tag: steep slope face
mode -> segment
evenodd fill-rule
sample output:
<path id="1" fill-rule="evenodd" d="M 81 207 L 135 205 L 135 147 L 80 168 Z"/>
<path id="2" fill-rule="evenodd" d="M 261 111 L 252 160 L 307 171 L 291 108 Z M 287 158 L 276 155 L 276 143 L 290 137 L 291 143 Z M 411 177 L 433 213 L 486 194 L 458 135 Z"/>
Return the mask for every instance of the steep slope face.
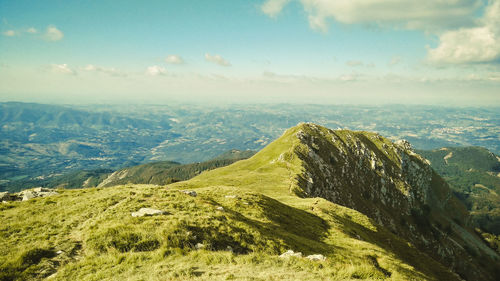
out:
<path id="1" fill-rule="evenodd" d="M 483 243 L 476 234 L 468 229 L 469 219 L 465 206 L 454 196 L 444 180 L 435 173 L 425 159 L 413 151 L 410 144 L 405 141 L 392 142 L 374 133 L 358 132 L 343 130 L 334 131 L 312 124 L 301 125 L 296 135 L 304 146 L 295 150 L 303 162 L 304 171 L 299 177 L 299 194 L 308 197 L 321 197 L 333 202 L 355 209 L 369 216 L 398 235 L 404 237 L 419 248 L 444 264 L 451 267 L 461 276 L 469 280 L 493 277 L 480 265 L 470 261 L 474 258 L 499 258 L 496 254 Z"/>
<path id="2" fill-rule="evenodd" d="M 445 181 L 434 172 L 424 158 L 412 151 L 410 144 L 404 141 L 394 143 L 376 134 L 343 130 L 334 131 L 314 124 L 301 124 L 286 131 L 283 136 L 248 160 L 242 161 L 228 167 L 204 173 L 188 182 L 177 184 L 183 187 L 218 186 L 234 186 L 258 191 L 273 197 L 285 200 L 285 194 L 295 194 L 301 197 L 321 197 L 330 201 L 356 210 L 368 216 L 443 264 L 451 268 L 463 278 L 469 280 L 495 280 L 494 273 L 498 257 L 469 227 L 469 218 L 466 208 L 452 193 Z"/>
<path id="3" fill-rule="evenodd" d="M 500 236 L 500 157 L 496 155 L 484 148 L 478 147 L 469 147 L 457 148 L 450 147 L 433 150 L 423 151 L 418 152 L 431 162 L 431 166 L 448 182 L 456 195 L 467 207 L 471 213 L 471 217 L 475 225 L 476 225 L 484 231 Z"/>

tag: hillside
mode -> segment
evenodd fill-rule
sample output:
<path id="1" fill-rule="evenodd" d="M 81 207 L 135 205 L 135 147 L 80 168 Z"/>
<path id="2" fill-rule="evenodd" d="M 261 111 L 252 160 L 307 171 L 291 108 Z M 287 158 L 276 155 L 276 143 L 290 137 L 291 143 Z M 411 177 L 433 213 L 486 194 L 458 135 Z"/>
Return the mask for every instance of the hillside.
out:
<path id="1" fill-rule="evenodd" d="M 431 166 L 447 181 L 455 194 L 466 206 L 471 215 L 472 223 L 481 230 L 483 235 L 493 248 L 500 252 L 500 157 L 496 155 L 484 148 L 478 147 L 464 147 L 462 148 L 450 147 L 427 151 L 425 150 L 418 151 L 431 162 Z"/>
<path id="2" fill-rule="evenodd" d="M 189 179 L 204 171 L 226 166 L 240 160 L 248 158 L 254 154 L 254 151 L 242 151 L 233 149 L 211 160 L 203 162 L 187 164 L 182 165 L 178 163 L 169 161 L 163 161 L 150 163 L 121 169 L 109 175 L 109 176 L 99 183 L 99 187 L 113 186 L 114 185 L 131 183 L 140 184 L 151 184 L 164 185 L 183 180 Z"/>
<path id="3" fill-rule="evenodd" d="M 239 160 L 251 157 L 256 152 L 249 150 L 242 151 L 234 149 L 226 152 L 209 161 L 187 164 L 183 164 L 171 161 L 157 161 L 145 164 L 131 166 L 117 170 L 107 169 L 80 170 L 64 174 L 55 175 L 46 178 L 42 177 L 38 177 L 33 179 L 22 180 L 15 183 L 11 183 L 7 191 L 13 192 L 17 192 L 23 189 L 35 187 L 60 188 L 80 188 L 85 187 L 108 186 L 131 183 L 146 184 L 167 184 L 178 181 L 190 179 L 203 171 L 226 166 Z"/>
<path id="4" fill-rule="evenodd" d="M 448 182 L 456 195 L 464 202 L 471 214 L 473 220 L 482 230 L 500 236 L 500 157 L 481 147 L 471 147 L 457 148 L 449 147 L 428 151 L 418 151 L 431 162 L 431 166 Z"/>
<path id="5" fill-rule="evenodd" d="M 468 227 L 468 214 L 464 206 L 454 197 L 446 184 L 428 165 L 423 158 L 411 151 L 408 143 L 393 143 L 377 134 L 342 130 L 333 131 L 311 124 L 302 124 L 288 130 L 278 139 L 250 158 L 219 169 L 204 172 L 191 180 L 164 186 L 142 185 L 124 185 L 105 188 L 57 190 L 60 194 L 0 205 L 1 226 L 0 263 L 0 280 L 40 279 L 49 276 L 54 280 L 164 280 L 284 280 L 381 280 L 498 280 L 498 255 L 486 246 Z M 161 210 L 160 215 L 137 217 L 130 215 L 145 207 Z M 280 258 L 288 250 L 302 252 L 304 257 Z M 316 254 L 316 261 L 304 256 Z"/>

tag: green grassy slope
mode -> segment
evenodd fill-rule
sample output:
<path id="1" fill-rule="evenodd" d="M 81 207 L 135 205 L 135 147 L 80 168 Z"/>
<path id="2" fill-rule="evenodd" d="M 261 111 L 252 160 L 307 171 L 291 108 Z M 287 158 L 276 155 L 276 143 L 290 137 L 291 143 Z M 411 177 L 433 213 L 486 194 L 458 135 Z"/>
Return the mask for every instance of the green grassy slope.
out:
<path id="1" fill-rule="evenodd" d="M 428 151 L 418 151 L 431 162 L 431 166 L 448 182 L 458 197 L 464 202 L 471 214 L 473 220 L 482 230 L 500 236 L 500 158 L 484 148 L 478 147 L 474 147 L 454 148 L 450 147 Z"/>
<path id="2" fill-rule="evenodd" d="M 468 226 L 468 215 L 466 209 L 452 193 L 446 183 L 425 163 L 425 159 L 400 145 L 395 144 L 376 134 L 364 132 L 341 131 L 332 131 L 320 126 L 303 124 L 286 131 L 284 135 L 251 158 L 223 168 L 203 173 L 189 181 L 173 184 L 179 188 L 194 188 L 216 186 L 227 186 L 261 193 L 289 204 L 297 200 L 297 194 L 301 197 L 322 197 L 339 204 L 358 210 L 405 239 L 444 264 L 451 266 L 466 280 L 482 274 L 485 279 L 491 278 L 496 265 L 484 265 L 499 258 Z"/>
<path id="3" fill-rule="evenodd" d="M 346 280 L 461 280 L 458 276 L 401 234 L 388 229 L 367 214 L 334 203 L 321 198 L 306 198 L 310 191 L 301 179 L 314 164 L 297 152 L 307 153 L 312 148 L 296 135 L 301 131 L 306 131 L 309 127 L 302 125 L 286 131 L 283 136 L 249 159 L 239 161 L 229 166 L 205 172 L 190 180 L 165 186 L 145 185 L 123 185 L 106 188 L 59 190 L 59 195 L 22 202 L 0 203 L 0 280 L 18 280 L 50 278 L 51 280 Z M 484 268 L 497 265 L 481 251 L 471 247 L 476 256 L 460 252 L 461 258 L 475 270 L 480 259 L 487 263 L 478 274 L 484 280 L 494 280 Z M 289 249 L 308 254 L 324 254 L 327 259 L 321 262 L 300 258 L 281 259 L 277 256 Z M 133 218 L 131 214 L 144 206 L 165 211 L 165 215 Z M 453 225 L 449 236 L 462 243 L 455 231 L 463 228 Z M 180 191 L 195 190 L 199 196 L 193 197 Z M 414 230 L 425 237 L 429 234 Z M 399 156 L 389 154 L 388 159 Z M 326 128 L 319 129 L 327 135 Z M 355 191 L 351 196 L 361 196 Z M 199 242 L 203 247 L 195 249 Z M 349 138 L 350 134 L 339 132 Z M 472 246 L 464 242 L 463 247 Z M 413 223 L 409 218 L 408 225 Z"/>
<path id="4" fill-rule="evenodd" d="M 192 197 L 175 189 L 148 185 L 136 185 L 80 190 L 60 190 L 60 195 L 23 202 L 15 202 L 1 205 L 0 280 L 12 280 L 39 279 L 52 276 L 51 280 L 187 280 L 200 278 L 215 280 L 239 279 L 244 280 L 345 280 L 351 279 L 428 280 L 456 280 L 455 276 L 442 266 L 358 212 L 321 199 L 296 199 L 283 203 L 257 192 L 244 192 L 237 188 L 223 187 L 199 188 L 197 197 Z M 321 253 L 328 257 L 325 262 L 314 262 L 302 258 L 280 259 L 278 255 L 289 249 L 309 254 Z M 150 207 L 167 211 L 168 215 L 134 218 L 130 214 L 142 207 Z M 203 243 L 206 249 L 194 250 L 196 243 Z M 227 251 L 227 246 L 231 246 L 233 252 Z M 238 195 L 234 199 L 225 195 Z M 216 210 L 221 205 L 224 211 Z"/>

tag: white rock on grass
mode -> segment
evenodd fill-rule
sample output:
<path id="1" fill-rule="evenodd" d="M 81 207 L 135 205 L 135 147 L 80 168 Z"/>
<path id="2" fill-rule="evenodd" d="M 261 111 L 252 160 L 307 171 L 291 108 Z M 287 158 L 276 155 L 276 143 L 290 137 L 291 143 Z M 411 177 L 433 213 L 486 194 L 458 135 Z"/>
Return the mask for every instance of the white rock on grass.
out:
<path id="1" fill-rule="evenodd" d="M 308 259 L 312 261 L 325 261 L 326 259 L 326 257 L 320 254 L 313 254 L 315 255 L 310 255 L 306 257 Z"/>
<path id="2" fill-rule="evenodd" d="M 23 194 L 23 196 L 22 201 L 26 201 L 31 199 L 37 197 L 34 192 L 30 191 L 25 191 Z"/>
<path id="3" fill-rule="evenodd" d="M 201 243 L 197 243 L 195 246 L 196 251 L 197 250 L 204 249 L 205 247 L 205 245 Z"/>
<path id="4" fill-rule="evenodd" d="M 188 195 L 195 197 L 197 196 L 197 193 L 195 191 L 189 190 L 184 190 L 180 191 Z"/>
<path id="5" fill-rule="evenodd" d="M 59 194 L 59 193 L 51 189 L 38 187 L 31 190 L 25 190 L 18 193 L 21 198 L 22 196 L 22 201 L 26 201 L 37 197 L 45 197 Z"/>
<path id="6" fill-rule="evenodd" d="M 222 206 L 218 206 L 217 208 L 216 206 L 216 210 L 220 211 L 224 211 L 224 208 Z"/>
<path id="7" fill-rule="evenodd" d="M 131 213 L 132 217 L 137 217 L 150 216 L 159 215 L 163 215 L 167 214 L 167 212 L 155 209 L 149 208 L 142 208 L 138 210 L 140 211 L 134 212 Z"/>
<path id="8" fill-rule="evenodd" d="M 293 250 L 289 250 L 279 256 L 280 258 L 284 258 L 295 257 L 300 258 L 302 257 L 302 253 L 300 252 L 294 252 Z"/>

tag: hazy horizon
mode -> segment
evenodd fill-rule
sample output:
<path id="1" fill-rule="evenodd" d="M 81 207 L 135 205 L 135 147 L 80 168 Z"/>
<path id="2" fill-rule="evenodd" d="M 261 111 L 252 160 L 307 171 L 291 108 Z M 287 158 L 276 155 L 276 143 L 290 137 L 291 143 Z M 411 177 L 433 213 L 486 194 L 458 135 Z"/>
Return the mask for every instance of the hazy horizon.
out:
<path id="1" fill-rule="evenodd" d="M 55 1 L 33 2 L 21 0 L 0 2 L 0 101 L 11 101 L 80 104 L 99 103 L 163 103 L 174 102 L 225 103 L 405 104 L 468 106 L 500 106 L 500 0 L 418 1 L 315 1 L 311 0 L 209 1 L 121 1 L 119 6 L 113 1 L 66 3 Z"/>

